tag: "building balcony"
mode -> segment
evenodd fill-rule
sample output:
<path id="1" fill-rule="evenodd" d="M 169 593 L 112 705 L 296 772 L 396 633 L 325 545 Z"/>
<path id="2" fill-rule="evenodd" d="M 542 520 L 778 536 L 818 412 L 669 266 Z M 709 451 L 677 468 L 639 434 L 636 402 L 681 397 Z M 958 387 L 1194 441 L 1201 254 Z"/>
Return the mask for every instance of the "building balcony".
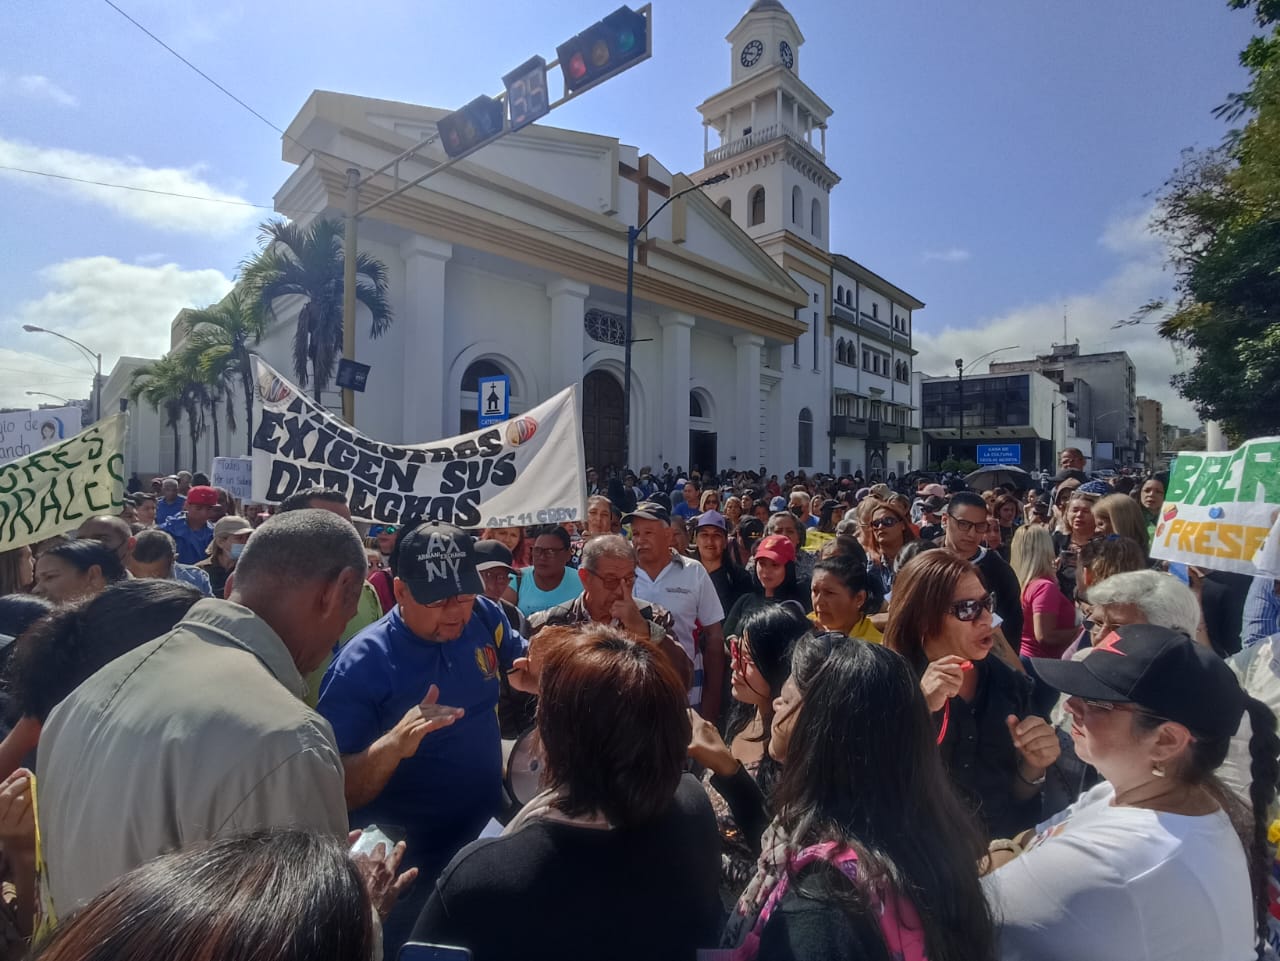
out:
<path id="1" fill-rule="evenodd" d="M 859 439 L 867 439 L 869 434 L 869 423 L 866 419 L 845 415 L 833 415 L 831 423 L 831 437 L 843 437 Z"/>
<path id="2" fill-rule="evenodd" d="M 754 130 L 747 135 L 723 144 L 719 147 L 704 154 L 704 166 L 708 167 L 781 137 L 786 137 L 819 160 L 825 162 L 825 158 L 822 152 L 806 141 L 804 135 L 784 123 L 773 123 Z"/>
<path id="3" fill-rule="evenodd" d="M 903 429 L 903 442 L 907 444 L 915 445 L 923 443 L 922 431 L 918 428 L 912 427 L 907 427 Z"/>

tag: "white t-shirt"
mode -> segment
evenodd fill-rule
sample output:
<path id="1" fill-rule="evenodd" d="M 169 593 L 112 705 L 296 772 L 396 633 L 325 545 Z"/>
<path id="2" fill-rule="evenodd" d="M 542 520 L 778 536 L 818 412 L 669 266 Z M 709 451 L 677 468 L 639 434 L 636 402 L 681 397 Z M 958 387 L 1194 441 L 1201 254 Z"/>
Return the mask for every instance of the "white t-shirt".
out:
<path id="1" fill-rule="evenodd" d="M 1112 804 L 1114 789 L 1105 781 L 1084 794 L 1070 808 L 1042 826 L 1026 852 L 982 880 L 1000 932 L 1001 961 L 1251 961 L 1255 958 L 1252 896 L 1245 852 L 1224 811 L 1202 816 L 1183 816 Z"/>
<path id="2" fill-rule="evenodd" d="M 714 584 L 699 561 L 672 552 L 671 562 L 664 567 L 656 579 L 651 579 L 641 567 L 636 569 L 636 583 L 632 592 L 635 597 L 659 605 L 670 612 L 674 622 L 675 638 L 693 661 L 695 676 L 689 696 L 691 705 L 701 705 L 703 659 L 694 642 L 695 629 L 723 621 L 724 615 Z"/>

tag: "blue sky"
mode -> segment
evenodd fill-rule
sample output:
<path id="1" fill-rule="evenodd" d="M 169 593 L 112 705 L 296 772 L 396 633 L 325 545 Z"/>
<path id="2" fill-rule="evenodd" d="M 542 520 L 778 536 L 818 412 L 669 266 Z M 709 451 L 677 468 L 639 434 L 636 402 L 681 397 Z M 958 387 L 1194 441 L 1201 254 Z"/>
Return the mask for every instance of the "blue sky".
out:
<path id="1" fill-rule="evenodd" d="M 832 196 L 831 244 L 927 302 L 915 321 L 920 370 L 943 373 L 953 359 L 1016 343 L 1026 355 L 1060 338 L 1065 305 L 1070 338 L 1091 349 L 1129 349 L 1139 369 L 1139 390 L 1166 402 L 1168 420 L 1191 423 L 1190 409 L 1166 385 L 1179 360 L 1147 327 L 1113 331 L 1111 324 L 1169 286 L 1159 249 L 1144 229 L 1151 193 L 1175 167 L 1182 147 L 1215 144 L 1224 130 L 1210 110 L 1247 81 L 1235 58 L 1252 31 L 1248 15 L 1227 11 L 1225 0 L 1077 0 L 1071 3 L 784 0 L 808 39 L 800 54 L 802 78 L 834 108 L 826 157 L 843 179 Z M 9 39 L 0 69 L 0 164 L 266 205 L 292 168 L 280 161 L 280 135 L 197 76 L 101 0 L 71 4 L 0 4 L 0 34 Z M 0 405 L 24 404 L 26 388 L 82 397 L 89 388 L 75 351 L 46 336 L 21 332 L 23 322 L 56 328 L 102 349 L 108 369 L 119 353 L 153 356 L 165 350 L 175 311 L 218 298 L 255 242 L 255 225 L 269 210 L 76 185 L 0 170 L 4 257 L 0 259 Z M 557 44 L 611 9 L 614 1 L 549 4 L 388 0 L 362 9 L 330 1 L 198 4 L 182 0 L 115 0 L 126 11 L 281 128 L 286 126 L 315 87 L 448 107 L 501 89 L 500 76 L 535 52 L 551 58 Z M 701 167 L 702 131 L 695 105 L 728 84 L 730 51 L 724 39 L 750 0 L 656 0 L 654 58 L 552 113 L 550 123 L 620 137 L 678 171 Z"/>

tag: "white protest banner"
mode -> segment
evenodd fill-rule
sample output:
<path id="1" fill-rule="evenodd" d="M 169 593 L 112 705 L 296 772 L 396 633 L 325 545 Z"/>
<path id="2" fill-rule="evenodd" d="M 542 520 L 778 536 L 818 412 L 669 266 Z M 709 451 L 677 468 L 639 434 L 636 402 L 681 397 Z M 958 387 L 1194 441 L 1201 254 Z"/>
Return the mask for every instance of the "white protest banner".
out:
<path id="1" fill-rule="evenodd" d="M 238 457 L 215 457 L 213 461 L 211 482 L 213 486 L 227 490 L 233 498 L 242 501 L 249 501 L 252 496 L 252 475 L 253 459 L 248 455 Z"/>
<path id="2" fill-rule="evenodd" d="M 279 503 L 295 491 L 314 486 L 333 488 L 345 493 L 354 519 L 371 522 L 408 524 L 423 519 L 445 521 L 464 528 L 526 526 L 581 520 L 585 514 L 585 475 L 583 446 L 574 387 L 565 389 L 537 407 L 506 422 L 463 435 L 429 443 L 399 446 L 366 438 L 316 404 L 257 356 L 253 357 L 255 381 L 252 500 L 259 503 Z"/>
<path id="3" fill-rule="evenodd" d="M 82 412 L 78 407 L 61 408 L 0 413 L 0 465 L 78 434 L 81 430 Z"/>
<path id="4" fill-rule="evenodd" d="M 102 513 L 116 513 L 123 498 L 123 454 L 127 414 L 119 413 L 94 424 L 72 437 L 0 467 L 0 551 L 16 548 L 77 528 L 85 518 Z"/>
<path id="5" fill-rule="evenodd" d="M 1280 513 L 1280 436 L 1250 440 L 1233 452 L 1180 452 L 1172 467 L 1164 505 L 1157 523 L 1151 553 L 1153 557 L 1209 569 L 1254 575 L 1260 571 L 1254 563 Z"/>

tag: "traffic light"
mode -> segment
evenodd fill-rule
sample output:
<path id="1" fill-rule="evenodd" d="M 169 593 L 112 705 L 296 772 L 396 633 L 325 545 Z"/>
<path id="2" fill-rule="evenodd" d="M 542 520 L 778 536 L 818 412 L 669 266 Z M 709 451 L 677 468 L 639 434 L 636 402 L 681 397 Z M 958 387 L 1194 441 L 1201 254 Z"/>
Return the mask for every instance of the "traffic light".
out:
<path id="1" fill-rule="evenodd" d="M 437 127 L 442 146 L 448 156 L 453 159 L 466 155 L 502 133 L 504 126 L 504 108 L 501 102 L 490 97 L 482 95 L 440 120 Z"/>
<path id="2" fill-rule="evenodd" d="M 565 91 L 570 94 L 579 93 L 613 76 L 650 55 L 649 18 L 624 6 L 556 48 L 564 79 Z"/>

